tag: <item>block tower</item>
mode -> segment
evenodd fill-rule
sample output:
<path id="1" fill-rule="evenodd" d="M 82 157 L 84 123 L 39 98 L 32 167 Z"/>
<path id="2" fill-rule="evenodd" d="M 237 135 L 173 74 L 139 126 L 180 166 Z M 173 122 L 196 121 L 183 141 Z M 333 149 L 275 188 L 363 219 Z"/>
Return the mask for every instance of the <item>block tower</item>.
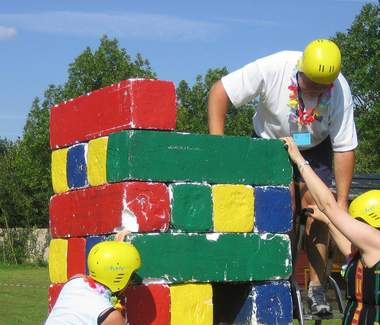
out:
<path id="1" fill-rule="evenodd" d="M 139 283 L 129 288 L 127 298 L 127 317 L 130 325 L 183 325 L 242 324 L 290 324 L 292 320 L 292 303 L 288 279 L 292 271 L 290 241 L 286 234 L 291 228 L 291 203 L 288 185 L 291 180 L 291 165 L 280 141 L 256 139 L 246 137 L 201 135 L 176 132 L 176 100 L 174 83 L 168 81 L 133 79 L 115 84 L 57 105 L 51 109 L 50 124 L 50 143 L 52 151 L 52 181 L 55 194 L 51 199 L 49 208 L 51 240 L 49 254 L 49 273 L 52 284 L 49 289 L 49 309 L 53 306 L 63 284 L 75 273 L 86 273 L 86 256 L 95 243 L 107 239 L 121 227 L 133 231 L 129 239 L 141 253 L 142 267 L 137 273 Z"/>

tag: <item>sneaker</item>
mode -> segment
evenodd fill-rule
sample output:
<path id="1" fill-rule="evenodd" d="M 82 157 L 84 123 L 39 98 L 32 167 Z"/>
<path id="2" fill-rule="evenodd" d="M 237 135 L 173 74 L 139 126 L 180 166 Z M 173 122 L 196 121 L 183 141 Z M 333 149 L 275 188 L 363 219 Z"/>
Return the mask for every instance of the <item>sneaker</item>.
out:
<path id="1" fill-rule="evenodd" d="M 326 299 L 325 292 L 322 286 L 309 286 L 308 293 L 308 300 L 310 308 L 311 314 L 320 316 L 327 315 L 331 314 L 331 308 Z"/>

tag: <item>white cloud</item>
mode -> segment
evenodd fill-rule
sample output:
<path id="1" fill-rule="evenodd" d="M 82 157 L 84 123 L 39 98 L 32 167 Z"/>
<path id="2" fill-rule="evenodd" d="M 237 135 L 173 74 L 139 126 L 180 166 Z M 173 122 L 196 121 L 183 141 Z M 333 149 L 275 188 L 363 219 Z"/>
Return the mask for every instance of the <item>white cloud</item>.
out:
<path id="1" fill-rule="evenodd" d="M 125 38 L 134 38 L 168 40 L 201 40 L 205 41 L 215 37 L 216 34 L 222 31 L 222 25 L 203 21 L 184 19 L 170 16 L 132 12 L 116 13 L 92 13 L 59 11 L 49 12 L 25 14 L 0 14 L 0 21 L 4 23 L 11 24 L 22 30 L 45 33 L 60 34 L 83 36 L 94 36 L 99 37 L 100 35 L 107 34 L 112 37 Z"/>
<path id="2" fill-rule="evenodd" d="M 7 40 L 15 38 L 17 33 L 16 29 L 13 27 L 0 26 L 0 41 L 5 40 Z"/>

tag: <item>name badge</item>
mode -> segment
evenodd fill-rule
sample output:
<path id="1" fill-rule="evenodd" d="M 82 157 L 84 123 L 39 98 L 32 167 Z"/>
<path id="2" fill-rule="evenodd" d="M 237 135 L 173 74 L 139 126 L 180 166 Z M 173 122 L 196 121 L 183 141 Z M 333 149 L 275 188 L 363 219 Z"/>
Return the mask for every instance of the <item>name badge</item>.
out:
<path id="1" fill-rule="evenodd" d="M 306 146 L 311 144 L 311 134 L 308 132 L 295 132 L 297 133 L 293 133 L 292 136 L 297 146 Z"/>

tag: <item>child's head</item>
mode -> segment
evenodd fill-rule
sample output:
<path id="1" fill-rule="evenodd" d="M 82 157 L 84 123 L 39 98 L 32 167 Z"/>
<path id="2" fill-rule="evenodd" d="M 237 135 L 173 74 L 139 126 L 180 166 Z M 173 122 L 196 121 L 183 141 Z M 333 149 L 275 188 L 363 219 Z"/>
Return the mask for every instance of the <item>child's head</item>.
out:
<path id="1" fill-rule="evenodd" d="M 113 292 L 117 292 L 125 288 L 128 283 L 132 273 L 138 269 L 141 265 L 140 255 L 135 247 L 129 243 L 117 241 L 104 241 L 93 246 L 88 255 L 88 267 L 90 276 L 96 281 L 106 286 Z"/>
<path id="2" fill-rule="evenodd" d="M 349 210 L 350 215 L 357 219 L 365 222 L 375 228 L 380 229 L 380 190 L 371 190 L 364 193 L 355 198 L 350 205 Z"/>

